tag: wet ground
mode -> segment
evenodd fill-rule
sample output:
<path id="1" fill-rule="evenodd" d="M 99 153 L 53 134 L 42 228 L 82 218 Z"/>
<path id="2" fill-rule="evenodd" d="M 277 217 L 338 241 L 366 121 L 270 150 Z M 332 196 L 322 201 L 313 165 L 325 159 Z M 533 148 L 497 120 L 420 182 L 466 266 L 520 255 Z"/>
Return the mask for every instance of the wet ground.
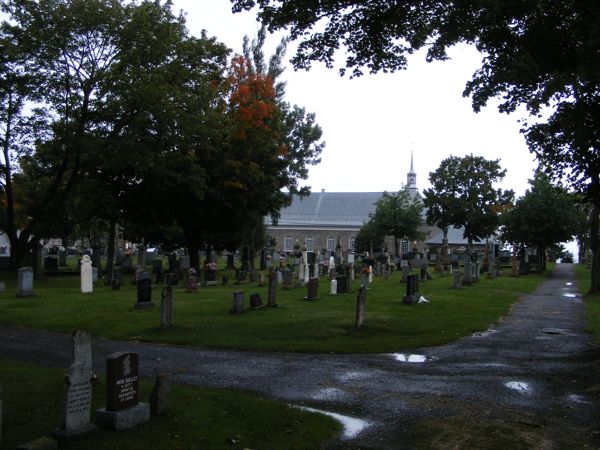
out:
<path id="1" fill-rule="evenodd" d="M 448 436 L 444 442 L 428 441 L 433 448 L 464 448 L 455 432 L 463 427 L 469 432 L 491 426 L 494 431 L 509 429 L 519 434 L 517 440 L 530 443 L 529 448 L 579 448 L 600 445 L 598 359 L 600 354 L 584 331 L 584 304 L 573 283 L 573 266 L 562 263 L 534 294 L 525 296 L 514 306 L 510 314 L 486 331 L 444 346 L 390 354 L 355 355 L 268 353 L 204 350 L 182 347 L 94 340 L 94 369 L 103 373 L 105 356 L 115 351 L 136 351 L 140 354 L 141 373 L 148 376 L 160 373 L 169 373 L 173 381 L 203 386 L 235 388 L 252 391 L 308 409 L 322 411 L 344 423 L 344 432 L 331 448 L 412 448 L 416 434 L 430 432 Z M 71 358 L 70 337 L 0 325 L 0 355 L 55 366 L 67 367 Z M 447 424 L 454 424 L 450 432 L 445 428 Z"/>

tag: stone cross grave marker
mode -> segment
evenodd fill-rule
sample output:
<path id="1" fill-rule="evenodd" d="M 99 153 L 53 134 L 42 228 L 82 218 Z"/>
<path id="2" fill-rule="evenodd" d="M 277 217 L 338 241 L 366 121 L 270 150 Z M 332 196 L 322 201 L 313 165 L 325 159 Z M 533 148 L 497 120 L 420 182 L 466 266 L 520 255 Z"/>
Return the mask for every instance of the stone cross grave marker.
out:
<path id="1" fill-rule="evenodd" d="M 139 357 L 137 353 L 131 352 L 119 352 L 109 355 L 106 359 L 106 408 L 96 410 L 96 420 L 100 425 L 118 430 L 128 429 L 150 420 L 150 406 L 146 403 L 139 402 L 138 397 L 139 365 Z"/>
<path id="2" fill-rule="evenodd" d="M 81 282 L 81 293 L 89 293 L 93 292 L 93 284 L 92 263 L 91 259 L 88 255 L 84 255 L 81 262 L 80 272 Z"/>
<path id="3" fill-rule="evenodd" d="M 173 314 L 173 306 L 172 289 L 170 285 L 169 285 L 163 289 L 161 296 L 161 328 L 166 328 L 172 326 Z"/>
<path id="4" fill-rule="evenodd" d="M 91 337 L 85 330 L 76 330 L 73 334 L 72 338 L 73 346 L 73 363 L 69 368 L 65 376 L 64 391 L 64 406 L 62 422 L 62 427 L 54 432 L 58 436 L 68 438 L 87 433 L 95 429 L 94 425 L 90 423 L 91 406 L 92 396 L 92 364 Z"/>
<path id="5" fill-rule="evenodd" d="M 356 309 L 356 313 L 355 328 L 358 329 L 362 328 L 364 319 L 365 306 L 366 302 L 366 286 L 362 285 L 360 288 L 357 297 Z"/>
<path id="6" fill-rule="evenodd" d="M 30 265 L 25 267 L 21 267 L 18 271 L 18 288 L 17 297 L 26 297 L 34 295 L 33 287 L 34 273 L 33 269 Z"/>

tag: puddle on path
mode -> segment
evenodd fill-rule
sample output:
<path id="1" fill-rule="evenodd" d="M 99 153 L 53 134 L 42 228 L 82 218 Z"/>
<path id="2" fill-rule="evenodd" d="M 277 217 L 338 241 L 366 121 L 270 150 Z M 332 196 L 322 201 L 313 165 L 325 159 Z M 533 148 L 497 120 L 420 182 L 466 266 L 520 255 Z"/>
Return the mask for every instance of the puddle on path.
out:
<path id="1" fill-rule="evenodd" d="M 359 434 L 371 425 L 371 423 L 365 420 L 343 415 L 336 413 L 303 406 L 294 406 L 300 409 L 311 412 L 323 414 L 332 417 L 343 425 L 342 439 L 353 439 Z"/>
<path id="2" fill-rule="evenodd" d="M 582 404 L 587 404 L 591 403 L 583 396 L 578 394 L 571 394 L 567 396 L 567 398 L 570 402 Z"/>
<path id="3" fill-rule="evenodd" d="M 497 332 L 498 331 L 493 329 L 489 329 L 484 331 L 474 333 L 473 332 L 472 337 L 487 337 Z"/>
<path id="4" fill-rule="evenodd" d="M 571 282 L 566 282 L 565 285 L 567 286 L 571 286 L 574 284 Z"/>
<path id="5" fill-rule="evenodd" d="M 352 372 L 346 372 L 340 376 L 339 375 L 339 380 L 343 382 L 347 382 L 349 381 L 356 380 L 365 379 L 371 376 L 372 375 L 368 372 L 350 371 Z"/>
<path id="6" fill-rule="evenodd" d="M 400 362 L 417 363 L 421 363 L 434 361 L 438 358 L 432 356 L 415 354 L 395 353 L 390 354 L 395 360 Z"/>
<path id="7" fill-rule="evenodd" d="M 509 381 L 511 382 L 506 382 L 505 385 L 507 388 L 515 390 L 521 393 L 531 393 L 532 389 L 529 383 L 520 381 Z"/>
<path id="8" fill-rule="evenodd" d="M 564 292 L 563 297 L 570 298 L 578 298 L 579 296 L 578 294 L 574 293 L 565 293 Z"/>

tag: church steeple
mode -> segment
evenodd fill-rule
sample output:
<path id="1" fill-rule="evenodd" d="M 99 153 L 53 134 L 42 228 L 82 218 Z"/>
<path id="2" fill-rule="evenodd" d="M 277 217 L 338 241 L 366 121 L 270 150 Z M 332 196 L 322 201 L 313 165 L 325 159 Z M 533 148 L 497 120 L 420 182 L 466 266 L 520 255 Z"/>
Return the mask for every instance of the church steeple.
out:
<path id="1" fill-rule="evenodd" d="M 410 170 L 407 174 L 407 188 L 412 189 L 416 189 L 416 174 L 414 171 L 413 155 L 413 151 L 411 151 L 411 157 Z"/>

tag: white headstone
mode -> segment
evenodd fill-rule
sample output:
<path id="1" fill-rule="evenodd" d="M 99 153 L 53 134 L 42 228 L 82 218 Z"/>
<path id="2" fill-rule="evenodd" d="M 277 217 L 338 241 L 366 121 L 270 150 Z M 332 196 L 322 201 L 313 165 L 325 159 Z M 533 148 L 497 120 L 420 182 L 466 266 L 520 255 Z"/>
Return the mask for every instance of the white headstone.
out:
<path id="1" fill-rule="evenodd" d="M 84 255 L 81 262 L 81 293 L 89 293 L 93 292 L 93 280 L 92 263 L 91 259 L 88 255 Z"/>
<path id="2" fill-rule="evenodd" d="M 350 264 L 354 264 L 355 260 L 355 255 L 353 253 L 349 253 L 347 257 L 347 263 Z"/>
<path id="3" fill-rule="evenodd" d="M 305 279 L 304 269 L 304 265 L 302 264 L 300 264 L 299 267 L 298 278 L 300 281 L 304 281 Z"/>
<path id="4" fill-rule="evenodd" d="M 306 264 L 304 268 L 304 283 L 308 283 L 310 278 L 310 271 L 308 265 Z"/>
<path id="5" fill-rule="evenodd" d="M 73 363 L 69 368 L 65 378 L 64 410 L 63 421 L 63 425 L 61 432 L 68 436 L 88 432 L 93 426 L 90 422 L 92 391 L 92 386 L 90 378 L 90 374 L 83 364 L 77 363 Z"/>
<path id="6" fill-rule="evenodd" d="M 25 267 L 21 267 L 18 271 L 18 289 L 17 296 L 19 297 L 34 296 L 33 288 L 34 272 L 32 267 L 27 266 Z"/>
<path id="7" fill-rule="evenodd" d="M 332 279 L 331 281 L 331 285 L 330 294 L 333 295 L 337 295 L 337 281 L 336 279 Z"/>

